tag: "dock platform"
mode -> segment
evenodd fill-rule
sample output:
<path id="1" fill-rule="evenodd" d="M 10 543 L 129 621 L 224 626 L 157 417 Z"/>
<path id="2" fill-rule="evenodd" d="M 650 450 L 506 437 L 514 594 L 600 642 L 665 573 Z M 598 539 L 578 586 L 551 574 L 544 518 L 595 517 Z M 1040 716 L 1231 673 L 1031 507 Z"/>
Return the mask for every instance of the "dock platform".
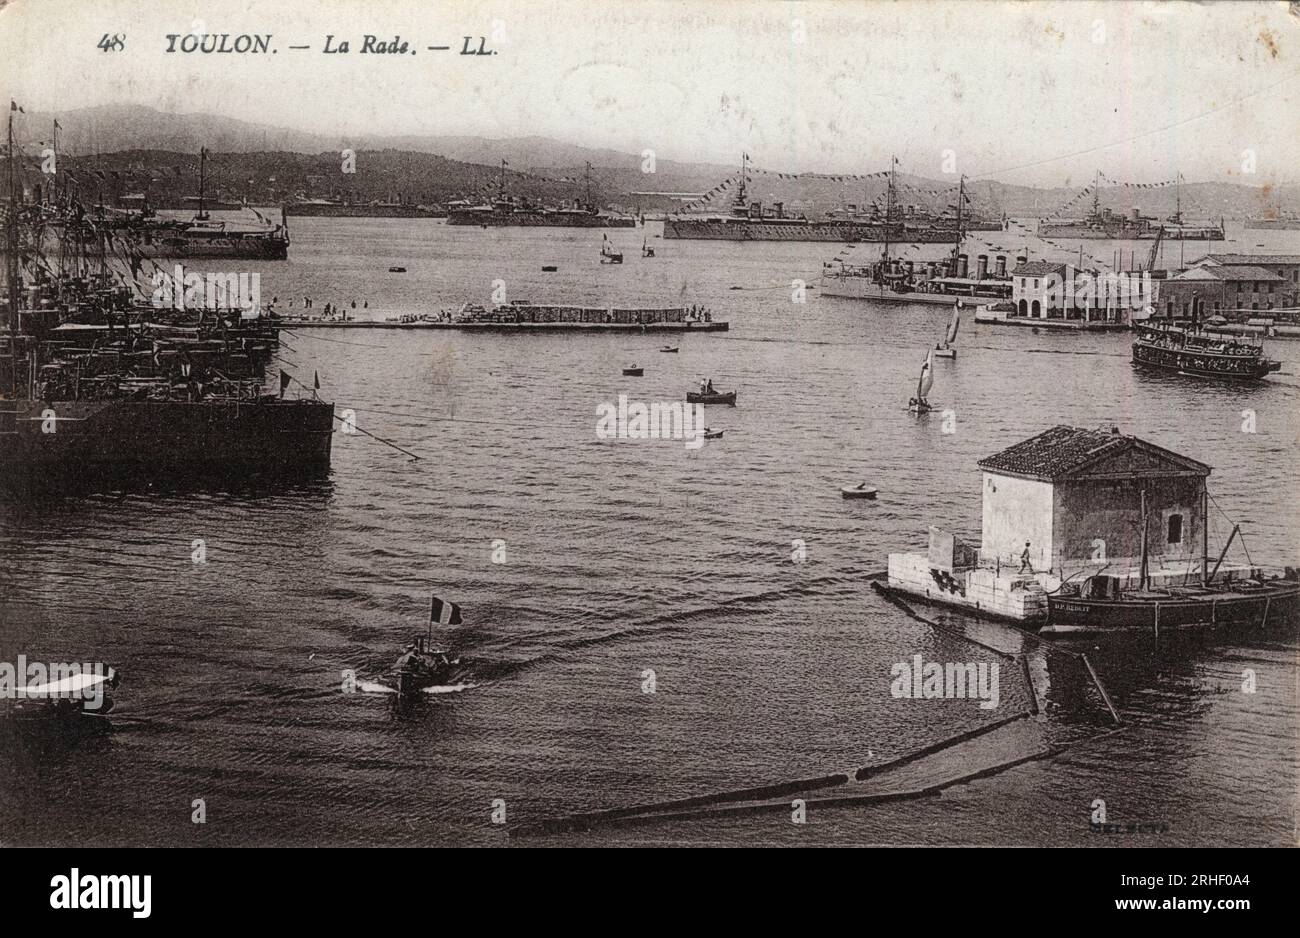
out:
<path id="1" fill-rule="evenodd" d="M 519 333 L 547 332 L 698 333 L 729 332 L 729 322 L 663 322 L 653 323 L 519 322 L 460 322 L 352 320 L 344 321 L 281 319 L 277 325 L 286 329 L 390 329 L 413 330 L 455 330 L 475 332 L 496 332 Z"/>

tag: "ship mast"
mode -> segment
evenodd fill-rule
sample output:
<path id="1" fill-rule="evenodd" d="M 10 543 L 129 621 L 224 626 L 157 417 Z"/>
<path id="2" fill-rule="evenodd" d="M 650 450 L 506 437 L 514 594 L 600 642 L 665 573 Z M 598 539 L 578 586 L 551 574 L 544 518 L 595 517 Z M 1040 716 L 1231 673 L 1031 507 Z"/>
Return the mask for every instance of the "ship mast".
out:
<path id="1" fill-rule="evenodd" d="M 200 158 L 200 175 L 199 198 L 197 220 L 207 220 L 209 216 L 205 209 L 206 167 L 207 152 L 206 147 L 201 147 Z"/>
<path id="2" fill-rule="evenodd" d="M 592 204 L 591 199 L 591 182 L 590 178 L 592 165 L 588 160 L 585 165 L 585 192 L 586 204 L 589 208 Z"/>
<path id="3" fill-rule="evenodd" d="M 1100 172 L 1098 169 L 1095 173 L 1094 183 L 1093 216 L 1095 217 L 1100 215 L 1100 204 L 1099 200 L 1100 184 Z"/>
<path id="4" fill-rule="evenodd" d="M 505 182 L 506 168 L 508 164 L 506 159 L 501 159 L 501 165 L 499 177 L 498 196 L 498 200 L 501 201 L 505 199 Z"/>
<path id="5" fill-rule="evenodd" d="M 1140 561 L 1140 577 L 1139 590 L 1146 590 L 1148 581 L 1148 523 L 1147 492 L 1145 485 L 1141 490 L 1140 512 L 1141 516 Z"/>
<path id="6" fill-rule="evenodd" d="M 52 201 L 56 204 L 58 203 L 59 189 L 58 157 L 58 135 L 60 127 L 57 118 L 53 122 L 53 148 L 55 172 L 54 187 L 55 185 Z"/>
<path id="7" fill-rule="evenodd" d="M 891 165 L 887 192 L 887 196 L 884 231 L 884 247 L 882 257 L 883 263 L 887 264 L 889 260 L 890 238 L 890 229 L 893 214 L 895 191 L 895 181 L 897 158 L 891 155 Z"/>
<path id="8" fill-rule="evenodd" d="M 963 222 L 963 207 L 965 199 L 964 192 L 964 174 L 959 179 L 959 194 L 957 206 L 956 229 L 956 241 L 954 245 L 952 257 L 953 262 L 952 270 L 954 277 L 957 272 L 957 265 L 960 254 L 960 249 L 964 239 Z"/>
<path id="9" fill-rule="evenodd" d="M 17 398 L 18 382 L 19 282 L 19 261 L 18 256 L 19 244 L 17 219 L 18 205 L 15 181 L 15 170 L 13 120 L 13 107 L 11 103 L 8 125 L 8 177 L 9 203 L 6 230 L 6 269 L 10 326 L 11 364 L 11 397 Z"/>

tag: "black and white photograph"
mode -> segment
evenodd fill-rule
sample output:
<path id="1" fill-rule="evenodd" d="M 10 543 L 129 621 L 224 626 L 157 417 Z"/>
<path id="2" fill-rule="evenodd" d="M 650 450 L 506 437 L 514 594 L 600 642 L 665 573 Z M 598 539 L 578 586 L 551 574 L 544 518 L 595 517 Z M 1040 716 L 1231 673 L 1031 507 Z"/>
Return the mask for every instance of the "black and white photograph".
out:
<path id="1" fill-rule="evenodd" d="M 0 846 L 26 848 L 652 848 L 657 847 L 1200 848 L 1297 846 L 1300 658 L 1300 3 L 821 0 L 373 0 L 10 0 L 0 4 L 4 276 L 0 297 Z M 34 899 L 56 909 L 148 908 L 140 883 L 116 892 L 81 865 Z M 1165 868 L 1188 902 L 1242 910 L 1236 867 Z M 1098 898 L 1111 908 L 1155 894 L 1115 877 Z M 1223 874 L 1213 900 L 1193 898 L 1193 874 Z"/>

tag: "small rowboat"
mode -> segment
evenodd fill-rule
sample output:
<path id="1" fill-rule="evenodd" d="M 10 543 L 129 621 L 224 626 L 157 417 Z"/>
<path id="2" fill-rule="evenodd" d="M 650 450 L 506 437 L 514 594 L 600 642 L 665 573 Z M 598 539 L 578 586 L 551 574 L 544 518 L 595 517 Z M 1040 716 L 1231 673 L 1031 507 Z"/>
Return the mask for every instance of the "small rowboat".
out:
<path id="1" fill-rule="evenodd" d="M 541 269 L 544 272 L 556 272 L 559 268 L 555 265 L 543 265 Z"/>
<path id="2" fill-rule="evenodd" d="M 956 349 L 951 347 L 937 346 L 934 351 L 935 357 L 954 359 L 956 358 Z"/>
<path id="3" fill-rule="evenodd" d="M 721 430 L 712 430 L 706 427 L 704 429 L 703 436 L 706 440 L 722 438 L 725 431 Z"/>
<path id="4" fill-rule="evenodd" d="M 664 346 L 660 350 L 661 352 L 666 353 L 679 353 L 679 347 Z"/>
<path id="5" fill-rule="evenodd" d="M 634 365 L 622 369 L 622 374 L 626 376 L 643 376 L 644 368 Z"/>
<path id="6" fill-rule="evenodd" d="M 877 488 L 866 486 L 866 483 L 862 483 L 854 487 L 845 487 L 841 488 L 841 494 L 844 499 L 863 499 L 876 500 Z"/>
<path id="7" fill-rule="evenodd" d="M 735 390 L 727 393 L 717 392 L 710 393 L 688 392 L 686 396 L 686 402 L 694 404 L 714 404 L 735 406 L 737 394 Z"/>
<path id="8" fill-rule="evenodd" d="M 405 273 L 407 269 L 403 266 L 391 266 L 388 270 L 393 273 Z"/>

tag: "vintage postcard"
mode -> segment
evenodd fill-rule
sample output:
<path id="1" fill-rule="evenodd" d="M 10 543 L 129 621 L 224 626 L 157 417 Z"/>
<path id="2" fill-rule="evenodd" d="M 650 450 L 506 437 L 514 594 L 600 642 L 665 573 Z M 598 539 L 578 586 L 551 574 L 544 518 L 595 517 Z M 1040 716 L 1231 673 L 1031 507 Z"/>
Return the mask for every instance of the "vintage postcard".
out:
<path id="1" fill-rule="evenodd" d="M 732 846 L 1197 847 L 1296 846 L 1300 375 L 1300 5 L 1283 3 L 666 0 L 620 2 L 12 0 L 0 6 L 4 239 L 0 337 L 0 843 L 38 847 Z M 79 902 L 75 870 L 51 902 Z"/>

